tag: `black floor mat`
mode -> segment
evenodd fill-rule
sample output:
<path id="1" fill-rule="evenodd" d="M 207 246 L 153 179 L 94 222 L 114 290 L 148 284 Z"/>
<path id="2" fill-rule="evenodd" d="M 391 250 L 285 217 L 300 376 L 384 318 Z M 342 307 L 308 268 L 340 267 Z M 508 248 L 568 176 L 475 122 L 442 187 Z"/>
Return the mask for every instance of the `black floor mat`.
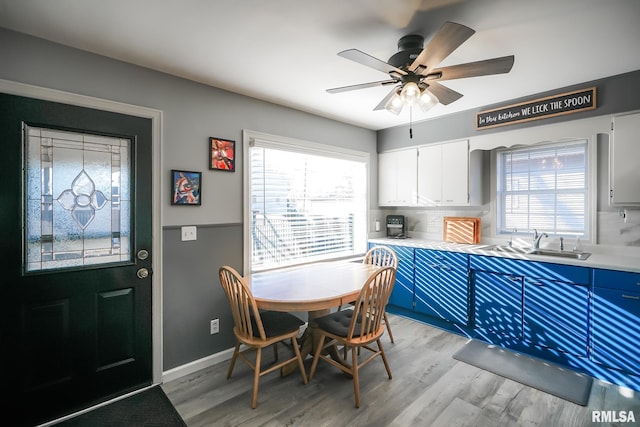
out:
<path id="1" fill-rule="evenodd" d="M 99 426 L 104 427 L 108 426 L 129 427 L 186 427 L 185 423 L 160 386 L 155 386 L 149 389 L 105 406 L 96 409 L 60 423 L 56 426 L 65 427 L 94 427 Z"/>

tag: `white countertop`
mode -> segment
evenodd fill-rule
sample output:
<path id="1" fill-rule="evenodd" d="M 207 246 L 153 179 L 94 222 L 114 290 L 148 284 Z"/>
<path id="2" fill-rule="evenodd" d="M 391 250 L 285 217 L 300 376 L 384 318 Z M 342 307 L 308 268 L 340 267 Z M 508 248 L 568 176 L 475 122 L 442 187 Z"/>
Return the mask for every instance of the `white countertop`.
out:
<path id="1" fill-rule="evenodd" d="M 495 244 L 470 244 L 450 243 L 442 241 L 432 241 L 419 238 L 409 237 L 404 239 L 384 238 L 371 238 L 368 242 L 384 245 L 392 245 L 428 249 L 442 250 L 479 255 L 495 256 L 514 259 L 570 265 L 626 271 L 640 273 L 640 259 L 639 248 L 613 247 L 607 247 L 599 245 L 585 246 L 584 251 L 592 254 L 586 260 L 582 260 L 543 255 L 537 255 L 503 252 L 488 249 Z"/>

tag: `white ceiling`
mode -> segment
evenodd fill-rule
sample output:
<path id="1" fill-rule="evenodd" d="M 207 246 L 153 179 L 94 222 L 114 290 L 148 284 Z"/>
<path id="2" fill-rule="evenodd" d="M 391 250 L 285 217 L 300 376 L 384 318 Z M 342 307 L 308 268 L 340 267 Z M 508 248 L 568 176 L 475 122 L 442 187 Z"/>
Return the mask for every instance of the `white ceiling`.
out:
<path id="1" fill-rule="evenodd" d="M 418 33 L 429 39 L 445 21 L 456 22 L 475 29 L 477 33 L 443 61 L 444 66 L 515 54 L 515 65 L 510 73 L 442 82 L 448 87 L 464 94 L 463 98 L 447 106 L 439 105 L 427 113 L 413 110 L 414 122 L 640 69 L 640 0 L 316 0 L 0 0 L 0 26 L 239 93 L 375 130 L 409 123 L 408 109 L 399 116 L 373 109 L 389 90 L 387 86 L 336 94 L 325 93 L 328 88 L 386 79 L 385 74 L 337 56 L 340 51 L 353 47 L 385 61 L 397 51 L 397 40 L 404 35 Z"/>

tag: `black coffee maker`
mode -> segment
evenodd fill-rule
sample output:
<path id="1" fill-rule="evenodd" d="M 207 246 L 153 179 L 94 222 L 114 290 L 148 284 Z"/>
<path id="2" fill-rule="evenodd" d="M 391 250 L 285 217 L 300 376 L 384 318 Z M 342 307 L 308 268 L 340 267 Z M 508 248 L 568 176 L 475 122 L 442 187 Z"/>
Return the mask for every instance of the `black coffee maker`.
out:
<path id="1" fill-rule="evenodd" d="M 405 216 L 401 215 L 387 215 L 386 220 L 386 234 L 388 238 L 395 238 L 399 239 L 402 238 L 406 238 L 405 221 Z"/>

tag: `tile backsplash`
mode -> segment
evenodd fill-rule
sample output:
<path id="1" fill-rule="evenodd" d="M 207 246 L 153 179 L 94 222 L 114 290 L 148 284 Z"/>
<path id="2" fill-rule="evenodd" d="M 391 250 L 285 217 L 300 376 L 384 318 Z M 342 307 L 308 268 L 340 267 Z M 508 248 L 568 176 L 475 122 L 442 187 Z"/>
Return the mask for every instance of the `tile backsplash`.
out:
<path id="1" fill-rule="evenodd" d="M 418 209 L 414 208 L 406 209 L 384 209 L 372 210 L 370 214 L 372 223 L 377 219 L 381 222 L 381 232 L 371 237 L 380 237 L 385 235 L 385 219 L 387 214 L 405 215 L 407 219 L 407 231 L 410 236 L 436 241 L 443 240 L 443 217 L 449 216 L 480 217 L 482 226 L 481 232 L 483 241 L 494 238 L 493 221 L 490 207 L 488 205 L 474 208 L 450 209 Z M 597 243 L 601 245 L 629 247 L 640 247 L 640 209 L 626 209 L 626 217 L 617 211 L 602 211 L 597 213 Z"/>

